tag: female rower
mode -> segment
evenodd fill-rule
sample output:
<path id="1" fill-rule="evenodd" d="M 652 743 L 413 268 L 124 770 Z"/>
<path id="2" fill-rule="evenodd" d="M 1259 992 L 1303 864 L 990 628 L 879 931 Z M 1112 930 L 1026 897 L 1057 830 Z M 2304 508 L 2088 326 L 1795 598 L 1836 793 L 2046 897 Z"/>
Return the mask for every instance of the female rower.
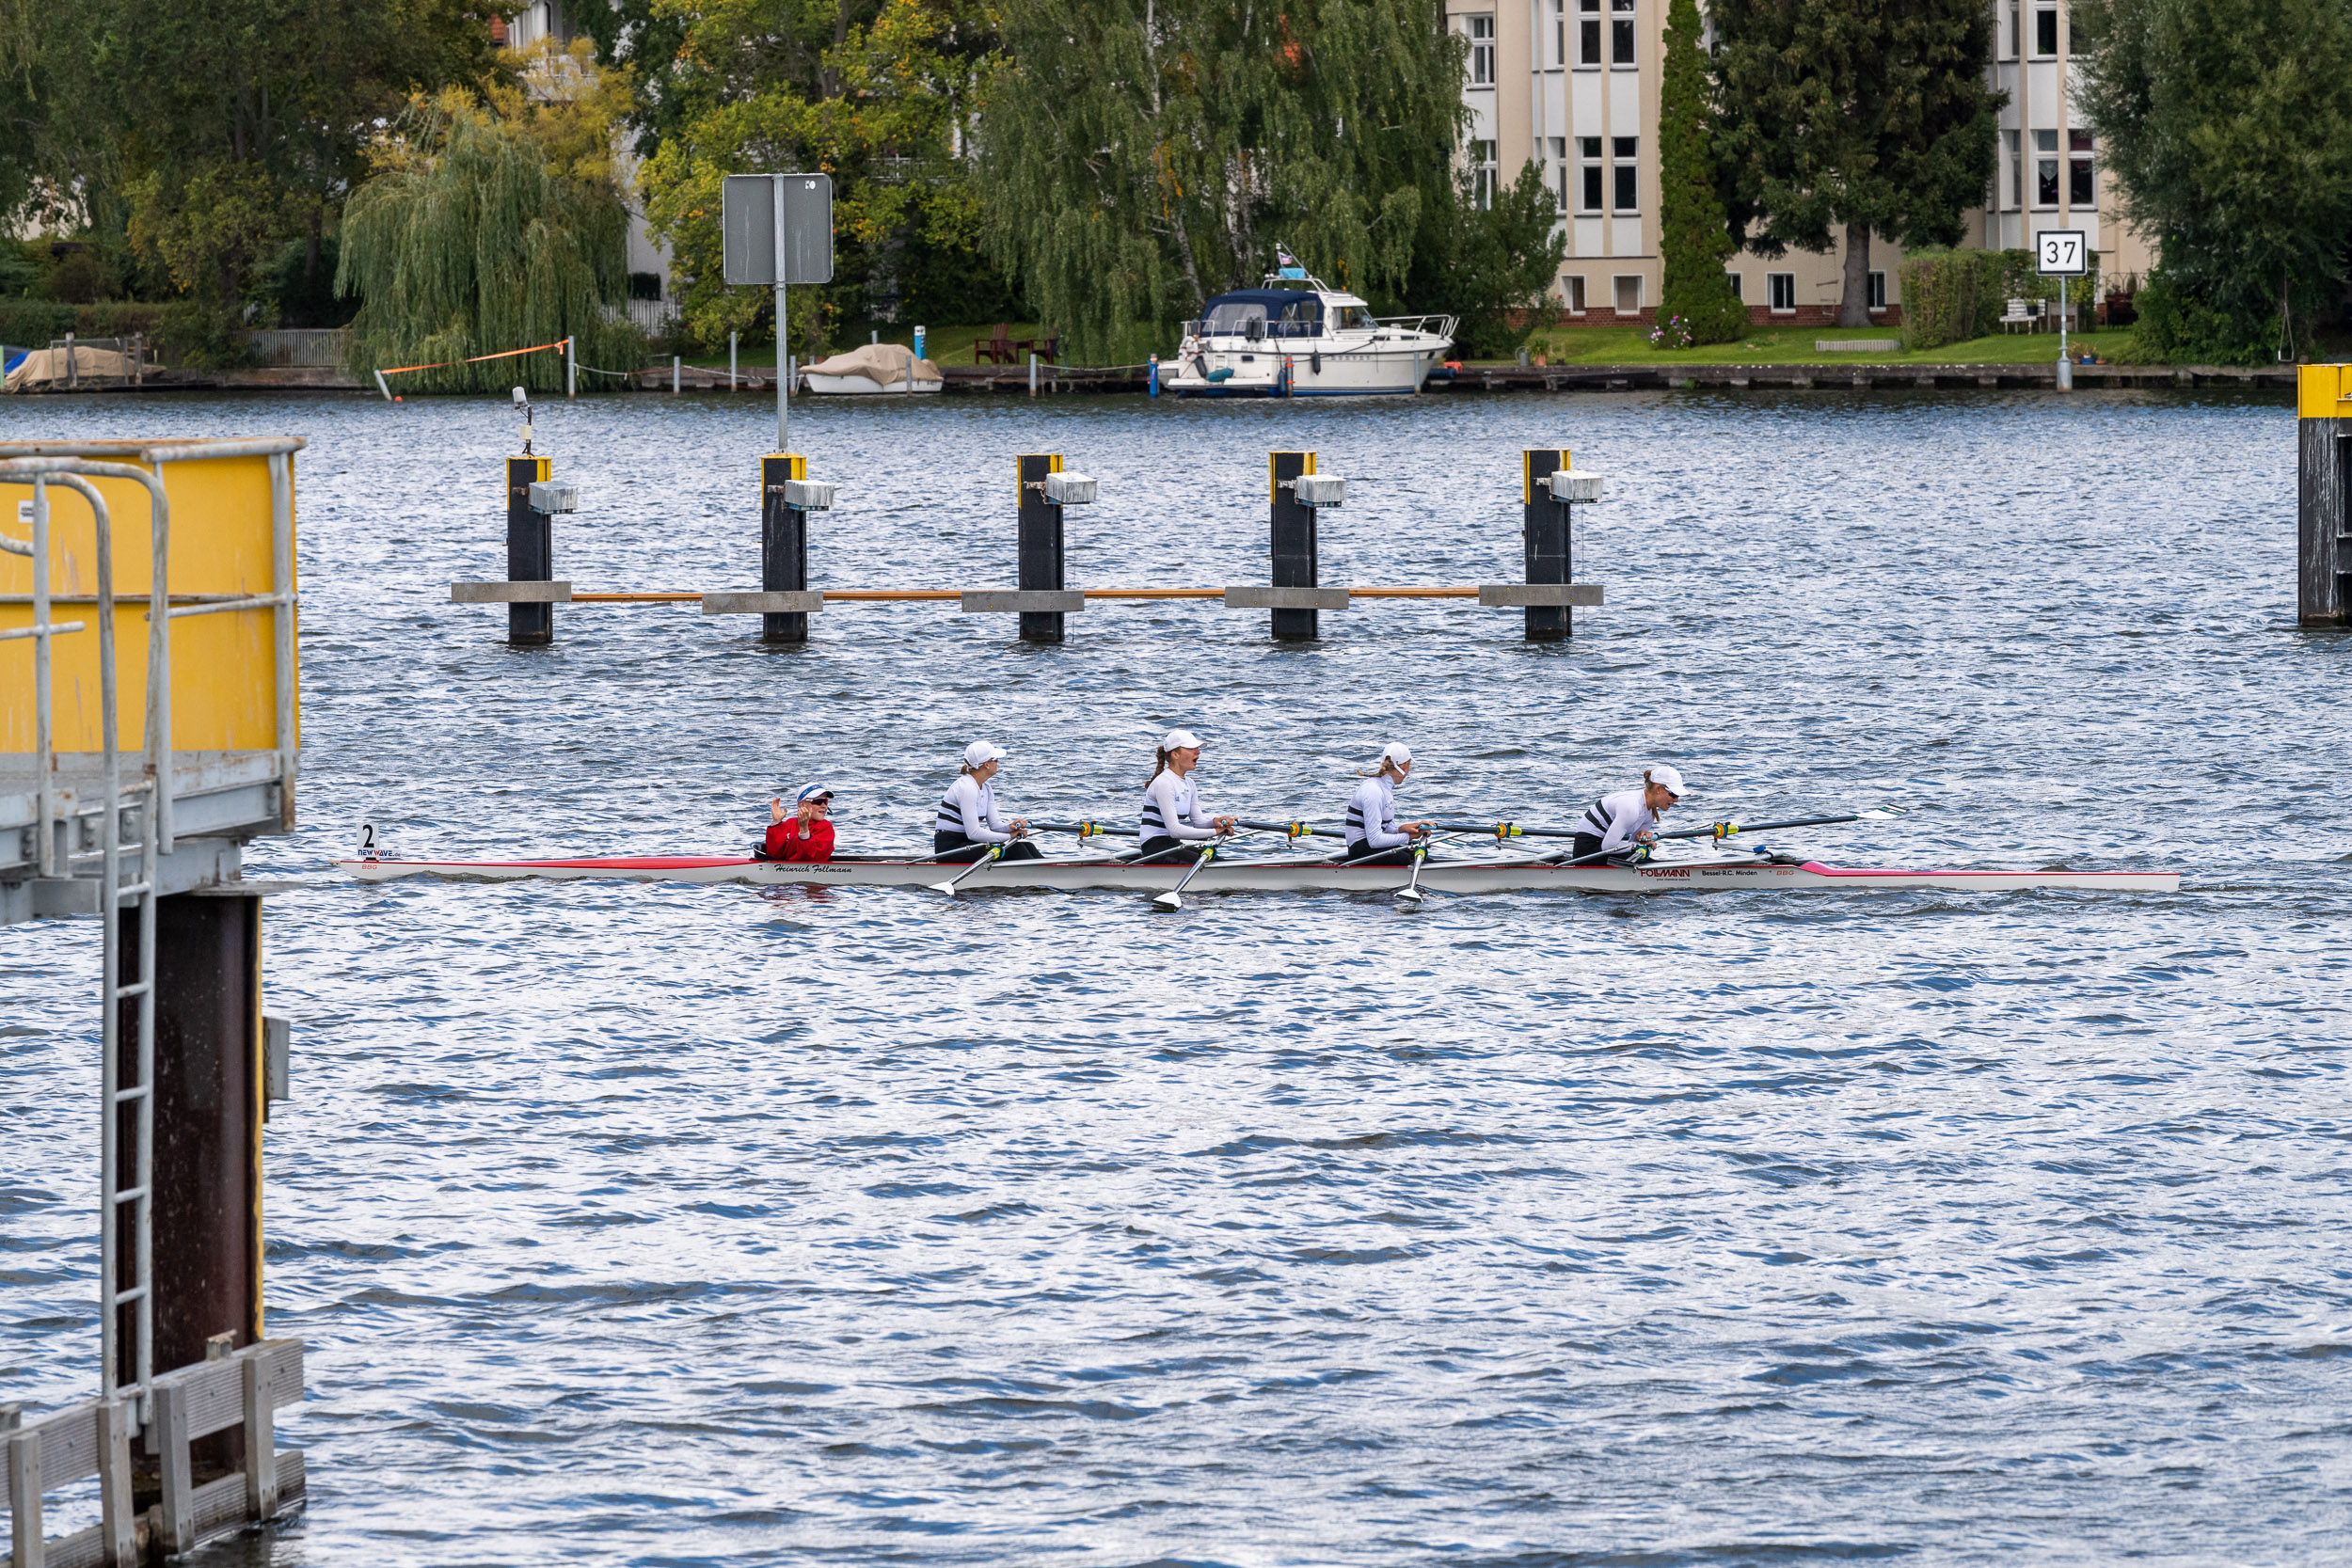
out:
<path id="1" fill-rule="evenodd" d="M 1643 787 L 1605 795 L 1586 810 L 1572 841 L 1571 861 L 1605 855 L 1616 858 L 1655 844 L 1657 825 L 1686 790 L 1681 775 L 1673 767 L 1658 766 L 1645 770 Z"/>
<path id="2" fill-rule="evenodd" d="M 1138 860 L 1171 864 L 1198 860 L 1207 841 L 1232 832 L 1238 824 L 1233 816 L 1202 817 L 1195 783 L 1190 776 L 1199 762 L 1202 743 L 1190 732 L 1177 728 L 1167 733 L 1157 750 L 1154 773 L 1145 792 L 1139 816 L 1140 844 Z"/>
<path id="3" fill-rule="evenodd" d="M 960 775 L 947 790 L 937 810 L 934 825 L 934 861 L 948 863 L 968 863 L 987 854 L 992 846 L 1003 846 L 1002 860 L 1036 860 L 1042 854 L 1027 837 L 1027 819 L 1006 819 L 998 814 L 992 783 L 1007 752 L 986 741 L 975 741 L 964 750 Z"/>
<path id="4" fill-rule="evenodd" d="M 1413 756 L 1404 743 L 1391 743 L 1384 749 L 1375 770 L 1366 774 L 1351 797 L 1346 809 L 1347 863 L 1359 865 L 1400 865 L 1411 863 L 1414 841 L 1428 832 L 1433 824 L 1425 821 L 1400 825 L 1395 821 L 1394 787 L 1410 774 Z"/>
<path id="5" fill-rule="evenodd" d="M 810 784 L 799 793 L 795 814 L 787 818 L 780 796 L 771 801 L 771 825 L 767 831 L 760 854 L 769 861 L 796 862 L 826 862 L 834 858 L 834 828 L 828 818 L 834 792 L 819 784 Z"/>

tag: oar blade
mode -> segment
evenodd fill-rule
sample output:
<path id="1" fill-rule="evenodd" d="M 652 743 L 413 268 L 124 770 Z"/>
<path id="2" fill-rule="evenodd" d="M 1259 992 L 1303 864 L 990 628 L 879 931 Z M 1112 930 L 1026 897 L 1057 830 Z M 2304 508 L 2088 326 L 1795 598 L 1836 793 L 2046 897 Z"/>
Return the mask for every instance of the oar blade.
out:
<path id="1" fill-rule="evenodd" d="M 1155 906 L 1172 911 L 1182 909 L 1182 898 L 1178 892 L 1171 890 L 1155 895 L 1152 901 Z"/>
<path id="2" fill-rule="evenodd" d="M 950 880 L 929 885 L 930 890 L 951 897 L 956 895 L 958 891 L 956 880 Z"/>

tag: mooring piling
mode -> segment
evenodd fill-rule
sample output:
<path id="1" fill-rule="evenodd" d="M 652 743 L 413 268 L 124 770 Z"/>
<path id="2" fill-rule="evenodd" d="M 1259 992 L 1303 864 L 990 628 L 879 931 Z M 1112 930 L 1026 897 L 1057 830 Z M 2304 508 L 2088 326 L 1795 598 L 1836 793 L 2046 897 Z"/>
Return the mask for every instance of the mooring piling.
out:
<path id="1" fill-rule="evenodd" d="M 2297 621 L 2303 626 L 2340 627 L 2352 626 L 2352 454 L 2345 450 L 2352 437 L 2352 365 L 2301 365 L 2298 372 L 2298 531 Z"/>
<path id="2" fill-rule="evenodd" d="M 1064 614 L 1083 608 L 1083 597 L 1065 589 L 1064 505 L 1093 502 L 1097 483 L 1085 475 L 1064 472 L 1061 453 L 1024 454 L 1017 459 L 1017 593 L 1011 595 L 964 594 L 962 608 L 967 610 L 1018 610 L 1020 638 L 1026 642 L 1057 644 L 1064 641 Z"/>
<path id="3" fill-rule="evenodd" d="M 805 458 L 800 454 L 775 453 L 762 459 L 762 593 L 758 608 L 763 614 L 761 641 L 770 643 L 804 643 L 808 639 L 808 612 L 821 607 L 821 595 L 807 592 L 807 513 L 832 507 L 834 486 L 807 482 Z M 713 608 L 707 597 L 706 613 L 726 612 Z"/>
<path id="4" fill-rule="evenodd" d="M 1282 592 L 1318 589 L 1318 511 L 1325 506 L 1337 506 L 1343 500 L 1344 480 L 1315 474 L 1316 454 L 1308 451 L 1269 452 L 1270 580 L 1274 590 L 1263 602 L 1270 608 L 1271 635 L 1277 641 L 1311 641 L 1319 637 L 1319 614 L 1322 608 L 1343 608 L 1347 592 Z"/>
<path id="5" fill-rule="evenodd" d="M 533 505 L 532 487 L 551 480 L 551 459 L 524 455 L 506 460 L 508 574 L 509 583 L 548 582 L 552 578 L 551 513 Z M 548 644 L 553 641 L 552 603 L 509 602 L 509 643 L 519 646 Z"/>

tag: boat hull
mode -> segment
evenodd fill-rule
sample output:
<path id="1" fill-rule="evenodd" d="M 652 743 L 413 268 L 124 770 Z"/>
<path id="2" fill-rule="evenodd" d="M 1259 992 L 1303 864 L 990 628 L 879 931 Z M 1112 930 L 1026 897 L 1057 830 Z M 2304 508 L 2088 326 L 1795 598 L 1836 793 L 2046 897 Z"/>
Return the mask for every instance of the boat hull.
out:
<path id="1" fill-rule="evenodd" d="M 1453 894 L 1561 892 L 1628 894 L 1691 892 L 1842 892 L 1918 889 L 1980 893 L 2070 889 L 2113 892 L 2177 892 L 2178 872 L 1858 869 L 1807 862 L 1792 864 L 1742 857 L 1618 866 L 1565 867 L 1520 861 L 1430 861 L 1421 869 L 1420 887 Z M 623 857 L 514 862 L 337 861 L 336 866 L 363 882 L 385 882 L 412 878 L 482 881 L 594 880 L 783 886 L 922 887 L 951 879 L 964 868 L 914 860 L 851 859 L 821 863 L 777 863 L 733 857 Z M 1185 892 L 1392 892 L 1404 886 L 1410 871 L 1395 867 L 1343 867 L 1307 859 L 1216 860 L 1194 876 Z M 1174 887 L 1192 867 L 1074 859 L 1002 863 L 970 872 L 959 892 L 1022 890 L 1164 892 Z"/>
<path id="2" fill-rule="evenodd" d="M 944 388 L 944 381 L 901 380 L 885 386 L 863 375 L 826 375 L 804 372 L 803 378 L 804 392 L 814 395 L 838 395 L 867 396 L 938 393 Z"/>

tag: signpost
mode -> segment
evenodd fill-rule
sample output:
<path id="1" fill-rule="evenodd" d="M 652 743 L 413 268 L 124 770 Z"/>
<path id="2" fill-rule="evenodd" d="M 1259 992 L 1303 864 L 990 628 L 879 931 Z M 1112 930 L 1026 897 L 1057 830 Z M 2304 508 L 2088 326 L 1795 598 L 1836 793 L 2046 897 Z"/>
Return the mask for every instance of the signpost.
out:
<path id="1" fill-rule="evenodd" d="M 723 277 L 728 285 L 772 286 L 775 293 L 776 369 L 778 387 L 779 452 L 789 451 L 787 288 L 788 284 L 823 284 L 832 281 L 834 267 L 831 177 L 821 173 L 728 175 L 723 186 Z"/>
<path id="2" fill-rule="evenodd" d="M 2059 389 L 2073 389 L 2073 367 L 2068 352 L 2068 309 L 2066 279 L 2085 276 L 2089 270 L 2090 250 L 2087 230 L 2044 230 L 2036 236 L 2037 267 L 2041 276 L 2060 277 L 2059 315 L 2061 339 L 2056 383 Z"/>

